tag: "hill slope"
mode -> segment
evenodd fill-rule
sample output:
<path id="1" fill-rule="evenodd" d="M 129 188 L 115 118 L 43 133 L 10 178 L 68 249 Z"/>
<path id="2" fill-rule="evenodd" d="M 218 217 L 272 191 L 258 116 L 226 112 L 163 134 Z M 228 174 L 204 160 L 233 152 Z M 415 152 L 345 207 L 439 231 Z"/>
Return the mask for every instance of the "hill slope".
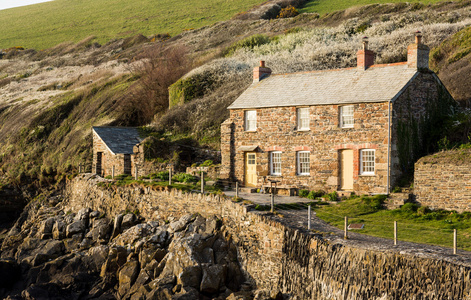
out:
<path id="1" fill-rule="evenodd" d="M 110 39 L 128 37 L 139 33 L 147 36 L 168 33 L 172 35 L 179 34 L 183 29 L 197 28 L 230 18 L 237 13 L 244 11 L 264 1 L 262 0 L 194 0 L 190 1 L 180 0 L 141 0 L 137 1 L 121 0 L 85 0 L 79 1 L 59 0 L 23 7 L 9 9 L 0 11 L 0 49 L 18 46 L 40 50 L 51 47 L 62 42 L 77 42 L 89 36 L 96 36 L 99 43 L 108 42 Z"/>

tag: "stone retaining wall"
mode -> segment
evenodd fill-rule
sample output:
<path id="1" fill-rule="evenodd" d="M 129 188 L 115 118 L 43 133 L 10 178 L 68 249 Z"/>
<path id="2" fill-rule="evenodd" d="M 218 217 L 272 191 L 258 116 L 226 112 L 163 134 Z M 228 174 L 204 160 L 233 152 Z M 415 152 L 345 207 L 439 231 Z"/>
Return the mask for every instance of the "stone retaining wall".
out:
<path id="1" fill-rule="evenodd" d="M 274 290 L 280 290 L 296 299 L 469 299 L 471 295 L 471 267 L 436 258 L 422 257 L 391 251 L 381 251 L 355 248 L 326 241 L 321 236 L 287 227 L 265 215 L 251 211 L 248 207 L 217 195 L 188 194 L 177 191 L 158 191 L 145 187 L 137 186 L 132 188 L 118 187 L 105 188 L 97 186 L 97 182 L 103 179 L 93 179 L 94 175 L 82 175 L 70 182 L 66 194 L 68 201 L 64 202 L 72 211 L 85 206 L 102 211 L 112 216 L 124 211 L 139 209 L 143 217 L 160 217 L 170 218 L 189 213 L 199 213 L 205 216 L 216 214 L 221 218 L 227 229 L 228 236 L 237 246 L 241 262 L 248 278 L 259 288 Z"/>
<path id="2" fill-rule="evenodd" d="M 437 209 L 454 210 L 458 212 L 471 211 L 471 172 L 468 164 L 459 165 L 452 163 L 446 163 L 442 162 L 436 163 L 428 161 L 427 157 L 420 160 L 415 164 L 414 185 L 414 193 L 417 201 L 423 206 L 427 206 L 432 209 Z"/>

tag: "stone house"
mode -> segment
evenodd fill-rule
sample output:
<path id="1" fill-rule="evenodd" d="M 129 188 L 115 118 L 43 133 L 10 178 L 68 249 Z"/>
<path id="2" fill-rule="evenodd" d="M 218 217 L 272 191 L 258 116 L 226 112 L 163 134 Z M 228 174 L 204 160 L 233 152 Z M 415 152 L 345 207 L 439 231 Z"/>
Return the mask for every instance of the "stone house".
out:
<path id="1" fill-rule="evenodd" d="M 267 187 L 270 180 L 277 180 L 279 187 L 294 191 L 301 189 L 332 191 L 346 191 L 360 193 L 388 193 L 402 175 L 410 169 L 423 152 L 434 129 L 434 125 L 453 110 L 455 102 L 435 73 L 428 68 L 429 48 L 421 42 L 421 35 L 419 31 L 415 37 L 415 42 L 407 47 L 407 62 L 374 65 L 375 53 L 368 48 L 368 40 L 364 38 L 362 49 L 357 52 L 357 67 L 333 70 L 277 74 L 273 74 L 262 61 L 259 67 L 254 68 L 252 85 L 228 107 L 231 116 L 221 125 L 221 178 L 237 181 L 247 187 Z"/>
<path id="2" fill-rule="evenodd" d="M 92 127 L 93 139 L 93 172 L 101 176 L 113 175 L 113 166 L 115 175 L 124 174 L 135 174 L 136 165 L 140 165 L 144 163 L 144 158 L 141 143 L 144 139 L 139 135 L 137 128 L 113 127 Z"/>

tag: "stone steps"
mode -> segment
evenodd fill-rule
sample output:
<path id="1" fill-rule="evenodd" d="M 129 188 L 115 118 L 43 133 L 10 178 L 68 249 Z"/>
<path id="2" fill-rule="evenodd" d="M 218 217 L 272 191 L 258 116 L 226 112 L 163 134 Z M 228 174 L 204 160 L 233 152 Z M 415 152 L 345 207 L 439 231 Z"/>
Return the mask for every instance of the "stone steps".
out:
<path id="1" fill-rule="evenodd" d="M 406 203 L 414 202 L 413 198 L 413 194 L 408 192 L 402 192 L 400 193 L 390 193 L 388 197 L 384 204 L 385 205 L 387 209 L 397 209 L 399 208 Z"/>

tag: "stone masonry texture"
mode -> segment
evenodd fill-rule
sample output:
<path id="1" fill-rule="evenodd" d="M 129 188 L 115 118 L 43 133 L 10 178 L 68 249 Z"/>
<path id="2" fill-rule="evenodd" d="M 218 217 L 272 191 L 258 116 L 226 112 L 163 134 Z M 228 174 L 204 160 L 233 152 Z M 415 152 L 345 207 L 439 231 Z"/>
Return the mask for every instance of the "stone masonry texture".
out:
<path id="1" fill-rule="evenodd" d="M 304 232 L 284 225 L 259 212 L 250 211 L 248 207 L 218 195 L 189 194 L 178 191 L 161 191 L 142 186 L 105 188 L 96 185 L 98 181 L 108 182 L 90 174 L 83 174 L 70 181 L 65 195 L 72 210 L 87 207 L 105 212 L 110 218 L 127 209 L 139 209 L 143 217 L 148 218 L 159 216 L 167 218 L 176 217 L 190 213 L 199 213 L 205 216 L 216 214 L 221 219 L 237 248 L 246 277 L 257 288 L 279 290 L 295 299 L 438 299 L 471 299 L 471 265 L 425 256 L 405 254 L 392 250 L 384 251 L 355 248 L 351 246 L 333 243 L 323 239 L 321 235 Z"/>

